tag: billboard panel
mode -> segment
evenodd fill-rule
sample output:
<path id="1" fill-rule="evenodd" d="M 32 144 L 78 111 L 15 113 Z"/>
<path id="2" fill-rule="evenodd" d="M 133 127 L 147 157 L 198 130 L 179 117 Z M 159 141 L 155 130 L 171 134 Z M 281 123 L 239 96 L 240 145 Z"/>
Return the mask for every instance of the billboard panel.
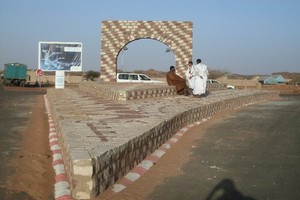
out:
<path id="1" fill-rule="evenodd" d="M 39 63 L 39 69 L 41 69 L 44 71 L 82 71 L 82 43 L 76 42 L 39 42 L 39 60 L 38 65 Z"/>

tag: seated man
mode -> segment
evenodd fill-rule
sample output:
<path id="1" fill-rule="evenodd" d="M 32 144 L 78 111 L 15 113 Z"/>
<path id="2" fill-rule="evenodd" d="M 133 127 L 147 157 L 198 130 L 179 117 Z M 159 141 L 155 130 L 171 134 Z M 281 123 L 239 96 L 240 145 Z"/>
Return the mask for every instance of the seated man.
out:
<path id="1" fill-rule="evenodd" d="M 166 79 L 169 86 L 175 86 L 177 91 L 177 94 L 182 95 L 188 95 L 188 89 L 186 84 L 186 80 L 176 74 L 175 67 L 171 65 L 170 70 L 166 75 Z"/>

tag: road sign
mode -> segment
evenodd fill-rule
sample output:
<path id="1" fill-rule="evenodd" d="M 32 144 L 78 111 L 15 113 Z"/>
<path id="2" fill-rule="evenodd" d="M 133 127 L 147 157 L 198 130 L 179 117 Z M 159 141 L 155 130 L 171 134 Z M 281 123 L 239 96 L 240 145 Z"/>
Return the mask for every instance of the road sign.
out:
<path id="1" fill-rule="evenodd" d="M 62 89 L 64 88 L 64 84 L 65 80 L 64 81 L 65 77 L 65 72 L 63 71 L 55 71 L 55 88 L 58 89 Z"/>
<path id="2" fill-rule="evenodd" d="M 37 69 L 36 74 L 39 76 L 43 76 L 43 71 L 41 69 Z"/>

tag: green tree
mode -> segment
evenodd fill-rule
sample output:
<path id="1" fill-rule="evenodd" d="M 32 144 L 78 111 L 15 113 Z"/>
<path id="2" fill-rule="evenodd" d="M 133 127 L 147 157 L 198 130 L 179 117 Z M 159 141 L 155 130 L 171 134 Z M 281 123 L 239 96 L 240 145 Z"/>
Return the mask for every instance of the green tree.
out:
<path id="1" fill-rule="evenodd" d="M 100 75 L 100 73 L 95 71 L 90 70 L 90 72 L 89 70 L 86 74 L 86 78 L 87 80 L 91 80 L 94 81 L 96 77 L 97 79 Z"/>

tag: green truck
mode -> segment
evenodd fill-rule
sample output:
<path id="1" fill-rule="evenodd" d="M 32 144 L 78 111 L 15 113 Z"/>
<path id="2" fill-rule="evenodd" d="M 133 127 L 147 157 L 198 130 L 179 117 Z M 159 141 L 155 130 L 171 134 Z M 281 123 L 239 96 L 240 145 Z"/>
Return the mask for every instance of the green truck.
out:
<path id="1" fill-rule="evenodd" d="M 7 63 L 9 64 L 5 64 L 5 66 L 3 75 L 2 80 L 3 78 L 3 84 L 6 85 L 12 85 L 25 86 L 27 78 L 27 65 L 19 63 Z"/>

